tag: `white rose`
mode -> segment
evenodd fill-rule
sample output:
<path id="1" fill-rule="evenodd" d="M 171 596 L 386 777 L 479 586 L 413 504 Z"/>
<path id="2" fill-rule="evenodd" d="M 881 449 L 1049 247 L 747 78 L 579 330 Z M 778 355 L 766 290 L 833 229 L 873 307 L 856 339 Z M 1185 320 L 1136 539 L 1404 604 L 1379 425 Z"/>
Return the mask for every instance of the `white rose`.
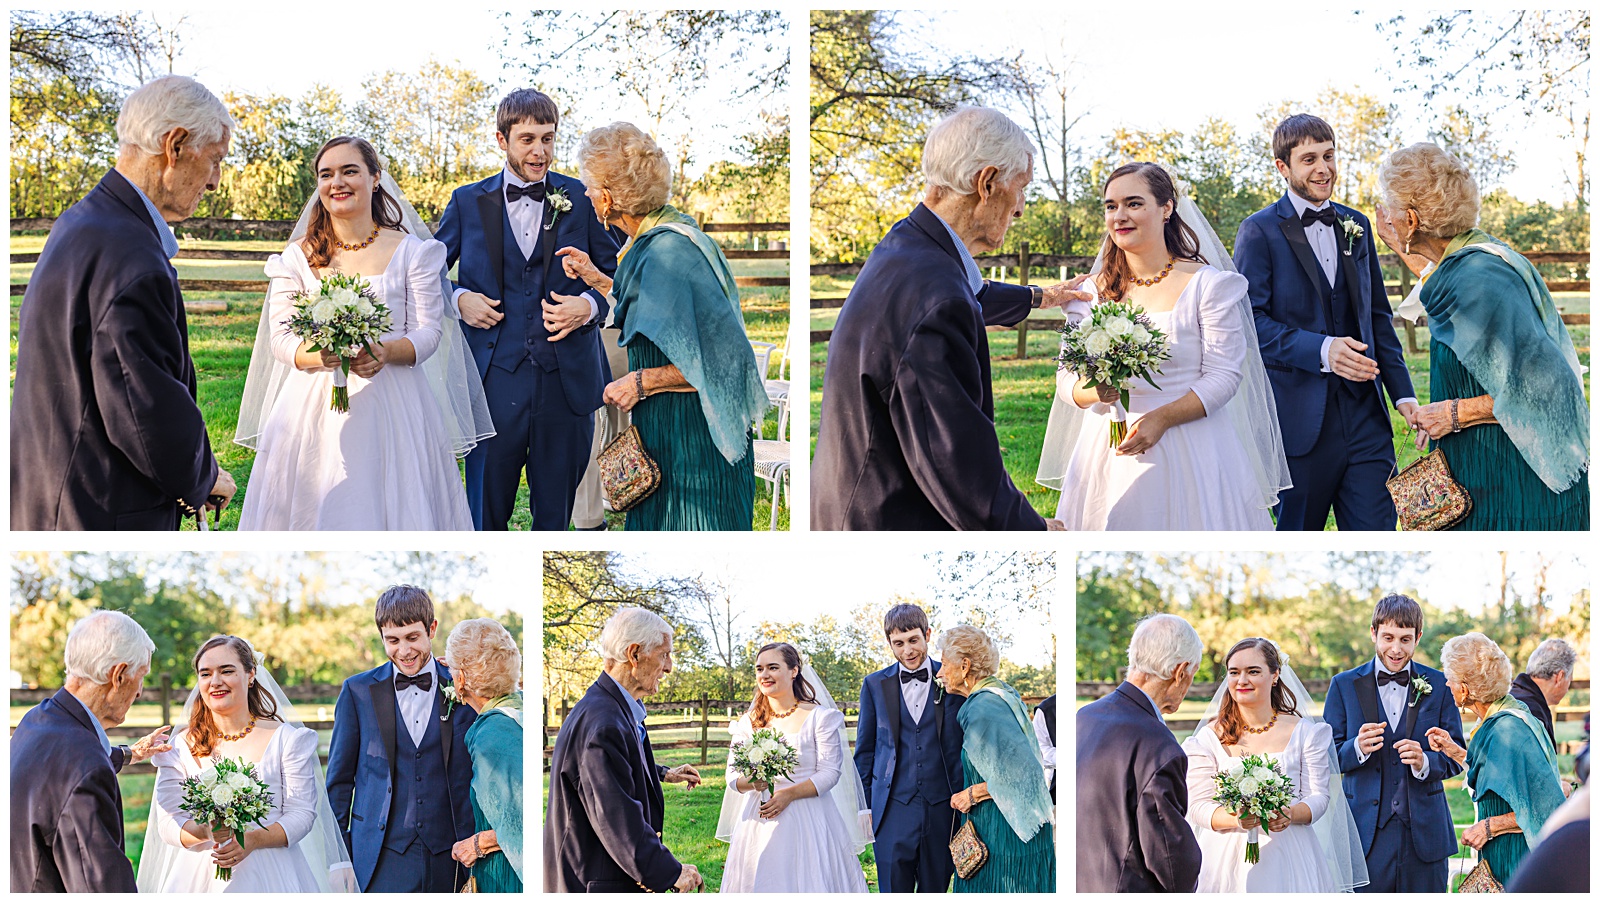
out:
<path id="1" fill-rule="evenodd" d="M 1112 338 L 1105 330 L 1096 330 L 1085 337 L 1083 344 L 1084 350 L 1092 356 L 1099 356 L 1105 354 L 1110 348 L 1112 344 Z"/>
<path id="2" fill-rule="evenodd" d="M 1276 776 L 1271 769 L 1264 766 L 1258 766 L 1251 770 L 1251 776 L 1260 783 L 1265 784 L 1275 780 Z"/>
<path id="3" fill-rule="evenodd" d="M 218 782 L 218 774 L 215 766 L 209 766 L 199 773 L 198 778 L 202 786 L 208 789 Z"/>
<path id="4" fill-rule="evenodd" d="M 1130 336 L 1133 342 L 1141 345 L 1149 341 L 1151 337 L 1150 332 L 1142 325 L 1135 324 L 1132 329 Z"/>
<path id="5" fill-rule="evenodd" d="M 746 757 L 748 762 L 752 765 L 760 765 L 767 757 L 767 753 L 760 744 L 756 744 L 749 749 Z"/>
<path id="6" fill-rule="evenodd" d="M 370 315 L 375 309 L 373 304 L 364 296 L 357 296 L 355 303 L 356 310 L 363 316 Z"/>
<path id="7" fill-rule="evenodd" d="M 226 783 L 237 791 L 253 786 L 255 782 L 250 779 L 248 775 L 240 772 L 236 772 L 229 775 Z"/>
<path id="8" fill-rule="evenodd" d="M 1131 333 L 1135 324 L 1127 318 L 1119 316 L 1114 316 L 1106 319 L 1103 325 L 1104 331 L 1115 337 L 1124 337 Z"/>
<path id="9" fill-rule="evenodd" d="M 1259 791 L 1260 787 L 1255 778 L 1247 776 L 1240 780 L 1238 786 L 1240 793 L 1245 797 L 1253 797 Z"/>
<path id="10" fill-rule="evenodd" d="M 210 789 L 210 797 L 213 803 L 220 807 L 226 807 L 232 804 L 235 796 L 235 789 L 226 783 L 220 783 Z"/>
<path id="11" fill-rule="evenodd" d="M 1235 761 L 1228 767 L 1227 772 L 1228 776 L 1236 779 L 1243 776 L 1245 769 L 1242 761 Z"/>
<path id="12" fill-rule="evenodd" d="M 347 287 L 341 287 L 333 290 L 329 293 L 329 297 L 338 305 L 341 307 L 349 306 L 355 304 L 358 297 L 357 293 Z"/>
<path id="13" fill-rule="evenodd" d="M 311 305 L 311 314 L 317 322 L 324 323 L 332 319 L 338 313 L 338 303 L 330 297 L 324 296 L 319 298 Z"/>

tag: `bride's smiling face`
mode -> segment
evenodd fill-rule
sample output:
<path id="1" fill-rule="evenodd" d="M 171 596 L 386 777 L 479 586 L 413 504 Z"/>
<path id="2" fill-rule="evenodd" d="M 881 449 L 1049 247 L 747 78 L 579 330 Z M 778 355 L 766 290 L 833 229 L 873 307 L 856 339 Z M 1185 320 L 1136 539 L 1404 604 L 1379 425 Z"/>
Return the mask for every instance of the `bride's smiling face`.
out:
<path id="1" fill-rule="evenodd" d="M 231 713 L 246 706 L 249 674 L 242 663 L 236 650 L 227 644 L 220 644 L 208 650 L 201 657 L 197 666 L 197 684 L 205 704 L 213 711 L 219 713 Z"/>
<path id="2" fill-rule="evenodd" d="M 759 655 L 755 665 L 756 682 L 761 693 L 769 697 L 784 695 L 791 692 L 799 669 L 788 667 L 780 650 L 771 649 Z"/>
<path id="3" fill-rule="evenodd" d="M 372 197 L 379 179 L 378 174 L 369 171 L 361 154 L 354 144 L 335 145 L 325 151 L 316 163 L 317 191 L 322 205 L 334 217 L 348 219 L 370 214 L 372 207 Z"/>
<path id="4" fill-rule="evenodd" d="M 1263 653 L 1258 648 L 1246 648 L 1238 651 L 1227 661 L 1227 678 L 1229 691 L 1235 702 L 1242 707 L 1253 706 L 1270 703 L 1272 687 L 1276 680 L 1276 675 L 1271 672 Z"/>
<path id="5" fill-rule="evenodd" d="M 1105 223 L 1114 243 L 1125 252 L 1132 252 L 1156 244 L 1164 244 L 1163 230 L 1164 222 L 1172 213 L 1173 203 L 1158 204 L 1146 180 L 1136 172 L 1113 179 L 1107 186 L 1104 195 L 1104 211 Z"/>

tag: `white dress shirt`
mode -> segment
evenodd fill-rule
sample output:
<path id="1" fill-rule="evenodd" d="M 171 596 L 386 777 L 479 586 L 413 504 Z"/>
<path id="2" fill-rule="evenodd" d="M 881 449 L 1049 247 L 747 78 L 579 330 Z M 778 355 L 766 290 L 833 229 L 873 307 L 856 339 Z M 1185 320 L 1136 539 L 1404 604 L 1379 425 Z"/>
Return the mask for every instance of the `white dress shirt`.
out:
<path id="1" fill-rule="evenodd" d="M 1404 727 L 1404 719 L 1411 693 L 1410 682 L 1401 683 L 1392 683 L 1380 684 L 1378 688 L 1378 698 L 1392 733 L 1398 736 Z M 1421 769 L 1413 767 L 1412 772 L 1415 778 L 1419 780 L 1425 779 L 1429 771 L 1429 764 L 1425 758 Z M 1378 673 L 1394 673 L 1383 666 L 1379 660 L 1374 658 L 1375 669 L 1374 681 Z M 1358 751 L 1358 762 L 1365 762 L 1369 756 Z M 1415 672 L 1408 667 L 1412 676 L 1416 676 Z"/>
<path id="2" fill-rule="evenodd" d="M 514 186 L 525 188 L 534 184 L 517 176 L 507 164 L 502 171 L 502 196 L 511 228 L 523 257 L 532 261 L 536 250 L 540 232 L 543 227 L 546 202 L 536 202 L 530 197 L 519 197 L 514 203 L 505 194 L 507 187 Z M 591 321 L 598 315 L 598 304 L 592 291 L 586 291 L 583 296 L 589 301 Z M 457 287 L 451 295 L 459 317 L 459 297 L 469 289 Z M 542 181 L 548 188 L 548 179 Z"/>
<path id="3" fill-rule="evenodd" d="M 414 685 L 409 685 L 402 690 L 397 685 L 395 691 L 398 712 L 414 744 L 420 747 L 427 728 L 427 720 L 432 714 L 434 707 L 434 695 L 440 691 L 440 678 L 435 659 L 430 656 L 429 660 L 417 674 L 432 673 L 434 677 L 433 686 L 429 691 L 425 691 Z M 400 673 L 396 667 L 394 674 Z"/>
<path id="4" fill-rule="evenodd" d="M 1039 746 L 1047 784 L 1053 778 L 1056 767 L 1056 748 L 1050 737 L 1050 728 L 1043 709 L 1037 709 L 1034 714 L 1032 721 L 1035 731 L 1037 742 Z"/>
<path id="5" fill-rule="evenodd" d="M 901 695 L 914 722 L 921 719 L 923 710 L 929 698 L 933 675 L 933 660 L 926 657 L 920 669 L 927 674 L 928 680 L 922 681 L 916 680 L 900 683 Z M 913 670 L 905 668 L 904 663 L 900 663 L 894 679 L 900 681 L 899 675 Z"/>

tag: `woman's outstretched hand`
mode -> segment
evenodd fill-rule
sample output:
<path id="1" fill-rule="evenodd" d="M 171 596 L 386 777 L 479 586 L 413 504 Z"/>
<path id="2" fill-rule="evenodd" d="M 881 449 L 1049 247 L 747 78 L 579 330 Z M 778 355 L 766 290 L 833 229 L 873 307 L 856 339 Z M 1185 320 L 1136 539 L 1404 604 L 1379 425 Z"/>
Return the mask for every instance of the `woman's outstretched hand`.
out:
<path id="1" fill-rule="evenodd" d="M 581 280 L 591 288 L 609 294 L 613 285 L 613 279 L 600 271 L 586 252 L 575 247 L 568 246 L 555 251 L 555 256 L 562 258 L 562 270 L 568 278 Z"/>

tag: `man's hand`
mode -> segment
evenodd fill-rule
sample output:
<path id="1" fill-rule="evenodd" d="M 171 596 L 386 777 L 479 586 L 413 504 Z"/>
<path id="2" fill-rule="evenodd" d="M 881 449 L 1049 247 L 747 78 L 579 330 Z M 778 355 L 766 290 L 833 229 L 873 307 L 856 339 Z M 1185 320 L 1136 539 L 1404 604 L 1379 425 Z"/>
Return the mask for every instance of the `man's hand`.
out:
<path id="1" fill-rule="evenodd" d="M 498 323 L 504 316 L 503 312 L 496 310 L 503 303 L 480 293 L 467 291 L 463 293 L 458 300 L 458 308 L 462 320 L 474 327 L 487 329 Z"/>
<path id="2" fill-rule="evenodd" d="M 221 499 L 220 503 L 208 502 L 204 508 L 220 512 L 225 508 L 237 491 L 237 486 L 230 473 L 219 466 L 217 479 L 213 487 L 208 494 L 208 499 L 215 497 Z"/>
<path id="3" fill-rule="evenodd" d="M 1092 293 L 1077 288 L 1088 276 L 1087 275 L 1072 278 L 1067 282 L 1059 283 L 1043 287 L 1043 298 L 1040 309 L 1057 308 L 1063 308 L 1070 302 L 1076 301 L 1087 304 L 1094 297 Z"/>
<path id="4" fill-rule="evenodd" d="M 1382 747 L 1383 741 L 1383 735 L 1387 727 L 1385 723 L 1365 723 L 1361 727 L 1356 738 L 1356 745 L 1359 752 L 1365 756 L 1369 756 L 1374 752 Z"/>
<path id="5" fill-rule="evenodd" d="M 697 891 L 703 886 L 703 881 L 695 865 L 689 864 L 684 864 L 679 878 L 673 887 L 680 893 L 685 893 Z"/>
<path id="6" fill-rule="evenodd" d="M 169 735 L 172 725 L 166 725 L 143 737 L 130 746 L 130 759 L 125 765 L 146 761 L 156 754 L 168 751 L 172 748 Z"/>
<path id="7" fill-rule="evenodd" d="M 1328 364 L 1332 372 L 1344 378 L 1360 382 L 1375 380 L 1378 374 L 1378 367 L 1375 361 L 1361 353 L 1368 349 L 1367 345 L 1352 338 L 1340 336 L 1333 338 L 1328 350 Z"/>
<path id="8" fill-rule="evenodd" d="M 1046 519 L 1047 531 L 1066 531 L 1066 527 L 1063 521 L 1055 518 Z"/>
<path id="9" fill-rule="evenodd" d="M 663 779 L 666 783 L 686 783 L 691 790 L 697 787 L 703 780 L 692 764 L 683 764 L 668 771 Z"/>
<path id="10" fill-rule="evenodd" d="M 1420 415 L 1420 406 L 1414 402 L 1406 401 L 1397 406 L 1397 410 L 1401 415 L 1406 424 L 1415 430 L 1420 428 L 1418 423 L 1418 419 Z"/>
<path id="11" fill-rule="evenodd" d="M 1414 770 L 1419 770 L 1427 766 L 1427 761 L 1422 747 L 1416 740 L 1407 738 L 1397 741 L 1393 747 L 1398 751 L 1400 760 Z"/>
<path id="12" fill-rule="evenodd" d="M 555 334 L 550 336 L 548 341 L 555 342 L 564 339 L 574 331 L 587 323 L 591 317 L 591 311 L 588 299 L 581 296 L 572 296 L 551 292 L 549 301 L 542 302 L 543 322 L 546 329 Z"/>

